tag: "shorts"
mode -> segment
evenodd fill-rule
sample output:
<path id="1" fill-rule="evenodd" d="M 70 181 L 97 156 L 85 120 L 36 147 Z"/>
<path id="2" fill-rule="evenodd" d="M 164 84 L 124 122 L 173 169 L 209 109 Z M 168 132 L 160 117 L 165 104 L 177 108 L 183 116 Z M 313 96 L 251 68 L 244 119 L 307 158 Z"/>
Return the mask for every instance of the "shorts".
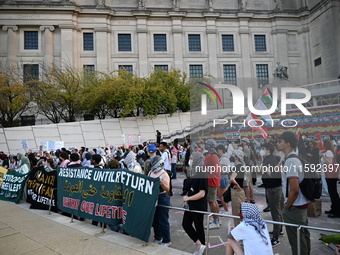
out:
<path id="1" fill-rule="evenodd" d="M 252 180 L 252 177 L 250 172 L 246 172 L 244 176 L 243 188 L 244 187 L 245 187 L 249 186 Z"/>
<path id="2" fill-rule="evenodd" d="M 217 187 L 214 187 L 208 186 L 208 190 L 207 199 L 209 203 L 216 201 L 217 191 Z"/>
<path id="3" fill-rule="evenodd" d="M 229 177 L 227 176 L 221 176 L 220 182 L 220 186 L 218 187 L 223 188 L 227 188 L 227 187 L 229 183 Z"/>

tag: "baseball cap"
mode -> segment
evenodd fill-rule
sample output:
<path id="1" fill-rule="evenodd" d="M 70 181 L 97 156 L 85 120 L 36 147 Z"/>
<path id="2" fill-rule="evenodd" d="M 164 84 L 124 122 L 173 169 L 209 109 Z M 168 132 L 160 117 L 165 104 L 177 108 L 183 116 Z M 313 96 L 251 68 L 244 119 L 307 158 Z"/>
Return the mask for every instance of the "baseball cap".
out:
<path id="1" fill-rule="evenodd" d="M 297 145 L 298 141 L 297 137 L 294 132 L 288 131 L 286 131 L 282 133 L 278 138 L 278 139 L 282 139 L 283 140 L 287 143 L 289 143 L 291 148 L 295 149 Z"/>
<path id="2" fill-rule="evenodd" d="M 150 144 L 148 147 L 148 153 L 151 154 L 156 152 L 156 150 L 157 150 L 155 145 L 154 144 Z"/>

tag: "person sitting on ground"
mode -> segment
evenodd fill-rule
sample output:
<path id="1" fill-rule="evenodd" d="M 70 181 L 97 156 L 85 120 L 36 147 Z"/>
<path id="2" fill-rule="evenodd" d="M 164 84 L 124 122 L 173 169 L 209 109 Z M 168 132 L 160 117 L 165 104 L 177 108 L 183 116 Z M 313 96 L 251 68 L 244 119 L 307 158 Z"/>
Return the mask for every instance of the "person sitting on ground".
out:
<path id="1" fill-rule="evenodd" d="M 22 155 L 23 154 L 18 154 L 17 157 L 20 162 L 20 164 L 19 168 L 15 170 L 15 171 L 19 173 L 24 174 L 28 173 L 31 169 L 30 163 L 28 158 L 27 157 Z"/>
<path id="2" fill-rule="evenodd" d="M 48 172 L 54 171 L 56 170 L 56 166 L 54 164 L 54 160 L 50 158 L 48 158 L 47 160 L 46 158 L 44 169 L 45 167 L 45 171 Z"/>
<path id="3" fill-rule="evenodd" d="M 71 153 L 70 158 L 71 161 L 68 163 L 67 167 L 71 168 L 75 168 L 83 166 L 81 164 L 80 157 L 78 153 Z"/>
<path id="4" fill-rule="evenodd" d="M 228 238 L 226 250 L 226 255 L 244 255 L 242 254 L 249 255 L 255 254 L 254 255 L 262 254 L 260 255 L 273 255 L 273 252 L 271 242 L 266 224 L 260 216 L 260 212 L 257 206 L 253 204 L 249 203 L 242 203 L 241 206 L 240 217 L 242 222 L 238 225 L 229 233 Z M 243 249 L 239 242 L 239 241 L 243 241 Z"/>

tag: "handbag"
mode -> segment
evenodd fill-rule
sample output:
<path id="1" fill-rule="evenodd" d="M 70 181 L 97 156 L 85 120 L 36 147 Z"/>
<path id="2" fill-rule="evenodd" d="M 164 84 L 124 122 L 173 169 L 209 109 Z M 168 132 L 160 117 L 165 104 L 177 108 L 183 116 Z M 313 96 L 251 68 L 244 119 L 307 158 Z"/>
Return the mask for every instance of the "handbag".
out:
<path id="1" fill-rule="evenodd" d="M 223 194 L 224 202 L 227 203 L 231 201 L 231 187 L 230 184 L 228 188 Z"/>

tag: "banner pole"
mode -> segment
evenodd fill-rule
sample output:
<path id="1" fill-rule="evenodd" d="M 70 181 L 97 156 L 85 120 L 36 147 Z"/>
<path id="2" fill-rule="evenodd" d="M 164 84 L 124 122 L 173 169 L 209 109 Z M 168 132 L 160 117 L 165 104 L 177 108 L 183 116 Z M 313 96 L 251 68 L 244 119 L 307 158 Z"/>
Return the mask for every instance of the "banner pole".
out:
<path id="1" fill-rule="evenodd" d="M 49 209 L 49 213 L 47 214 L 51 215 L 51 211 L 52 201 L 52 197 L 54 193 L 53 191 L 57 189 L 58 188 L 53 188 L 52 191 L 50 199 Z"/>
<path id="2" fill-rule="evenodd" d="M 105 227 L 105 223 L 102 223 L 102 229 L 100 233 L 105 233 L 104 229 Z"/>
<path id="3" fill-rule="evenodd" d="M 71 219 L 70 223 L 74 223 L 73 219 L 74 215 L 72 213 L 71 215 Z"/>

